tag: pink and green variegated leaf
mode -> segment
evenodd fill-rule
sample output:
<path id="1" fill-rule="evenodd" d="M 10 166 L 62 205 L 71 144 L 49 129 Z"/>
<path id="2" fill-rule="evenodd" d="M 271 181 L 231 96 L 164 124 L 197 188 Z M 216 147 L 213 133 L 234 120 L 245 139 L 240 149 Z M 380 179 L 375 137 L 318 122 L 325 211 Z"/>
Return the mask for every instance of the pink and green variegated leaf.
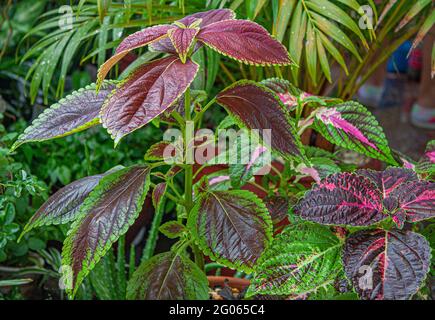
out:
<path id="1" fill-rule="evenodd" d="M 302 144 L 297 134 L 292 120 L 288 114 L 286 108 L 273 91 L 264 86 L 252 81 L 246 81 L 242 80 L 233 84 L 222 91 L 217 95 L 217 102 L 225 108 L 237 121 L 240 126 L 245 127 L 251 130 L 260 130 L 263 134 L 265 129 L 269 129 L 271 134 L 270 141 L 263 139 L 266 144 L 270 144 L 272 148 L 285 157 L 294 156 L 301 157 Z"/>
<path id="2" fill-rule="evenodd" d="M 195 205 L 189 215 L 188 228 L 193 231 L 193 235 L 200 248 L 213 260 L 223 264 L 223 265 L 250 273 L 253 269 L 261 255 L 270 243 L 272 235 L 272 223 L 268 212 L 263 202 L 252 192 L 244 190 L 214 191 L 208 190 L 199 195 Z"/>
<path id="3" fill-rule="evenodd" d="M 83 178 L 73 182 L 59 190 L 48 199 L 38 210 L 32 217 L 26 225 L 21 236 L 36 227 L 43 226 L 64 224 L 72 221 L 76 219 L 83 202 L 94 188 L 95 188 L 103 177 L 107 175 L 122 169 L 122 166 L 117 166 L 103 174 L 100 174 Z"/>
<path id="4" fill-rule="evenodd" d="M 327 225 L 338 225 L 365 226 L 374 224 L 388 217 L 383 211 L 381 193 L 369 178 L 348 173 L 338 173 L 328 177 L 318 184 L 311 190 L 307 192 L 302 200 L 294 209 L 295 213 L 304 219 Z"/>
<path id="5" fill-rule="evenodd" d="M 200 19 L 199 27 L 201 28 L 213 23 L 224 20 L 229 20 L 235 18 L 235 14 L 232 10 L 228 9 L 217 9 L 204 12 L 200 12 L 190 15 L 178 20 L 178 22 L 186 26 L 197 23 L 198 19 Z M 159 51 L 173 54 L 177 53 L 169 38 L 164 38 L 156 42 L 154 42 L 149 46 L 155 51 Z M 199 45 L 197 43 L 196 49 Z"/>
<path id="6" fill-rule="evenodd" d="M 181 60 L 183 64 L 186 62 L 187 56 L 195 42 L 195 37 L 199 31 L 199 27 L 193 28 L 188 27 L 184 28 L 176 27 L 169 30 L 168 35 L 170 40 Z"/>
<path id="7" fill-rule="evenodd" d="M 203 271 L 184 254 L 172 251 L 157 255 L 143 262 L 137 269 L 128 283 L 127 290 L 127 300 L 205 300 L 209 298 L 207 278 Z"/>
<path id="8" fill-rule="evenodd" d="M 169 221 L 160 226 L 159 231 L 165 235 L 167 237 L 171 239 L 174 239 L 179 237 L 187 230 L 185 226 L 184 225 L 177 221 Z"/>
<path id="9" fill-rule="evenodd" d="M 435 217 L 435 183 L 427 181 L 414 181 L 402 185 L 392 191 L 389 197 L 389 201 L 396 212 L 393 211 L 393 219 L 397 225 L 401 228 L 405 221 L 410 222 L 416 222 L 433 218 Z"/>
<path id="10" fill-rule="evenodd" d="M 157 26 L 149 27 L 137 32 L 132 34 L 124 39 L 120 44 L 116 50 L 114 55 L 103 64 L 99 69 L 97 77 L 97 88 L 99 88 L 102 82 L 112 67 L 120 60 L 126 56 L 129 52 L 133 50 L 147 45 L 160 39 L 167 37 L 167 31 L 174 27 L 170 25 L 159 25 Z"/>
<path id="11" fill-rule="evenodd" d="M 365 107 L 355 102 L 351 101 L 331 107 L 323 107 L 316 110 L 314 125 L 316 129 L 329 141 L 339 146 L 353 150 L 366 155 L 370 157 L 382 160 L 394 165 L 398 165 L 392 156 L 387 140 L 383 131 L 376 119 Z"/>
<path id="12" fill-rule="evenodd" d="M 62 137 L 70 135 L 74 133 L 82 131 L 100 123 L 99 114 L 101 108 L 104 102 L 111 92 L 116 87 L 116 83 L 111 81 L 107 81 L 102 84 L 101 89 L 98 94 L 95 93 L 96 85 L 94 84 L 89 85 L 84 88 L 74 92 L 47 109 L 35 119 L 29 127 L 25 129 L 24 133 L 20 135 L 10 150 L 14 150 L 24 143 L 36 141 L 43 141 Z"/>
<path id="13" fill-rule="evenodd" d="M 69 295 L 74 296 L 83 280 L 110 248 L 113 243 L 128 230 L 140 213 L 144 201 L 149 188 L 150 178 L 148 166 L 142 165 L 126 168 L 115 172 L 103 178 L 95 189 L 91 192 L 82 205 L 64 243 L 62 254 L 62 265 L 66 266 L 65 272 L 72 272 L 65 275 Z"/>
<path id="14" fill-rule="evenodd" d="M 103 124 L 117 144 L 121 138 L 148 123 L 168 109 L 187 89 L 195 77 L 199 66 L 190 60 L 183 64 L 178 57 L 170 56 L 165 58 L 153 61 L 140 67 L 124 82 L 116 89 L 115 93 L 110 96 L 104 105 L 101 111 L 101 120 Z"/>
<path id="15" fill-rule="evenodd" d="M 303 223 L 298 225 L 286 227 L 274 240 L 271 245 L 260 259 L 255 275 L 248 290 L 247 296 L 258 294 L 282 295 L 286 296 L 293 295 L 304 295 L 315 292 L 320 288 L 328 285 L 333 284 L 342 269 L 341 262 L 341 252 L 343 244 L 331 230 L 327 227 L 310 223 Z"/>
<path id="16" fill-rule="evenodd" d="M 267 30 L 255 23 L 247 20 L 226 20 L 211 24 L 202 28 L 197 36 L 198 40 L 211 48 L 222 54 L 247 64 L 264 66 L 271 65 L 290 65 L 292 62 L 286 49 L 281 43 L 271 37 Z"/>
<path id="17" fill-rule="evenodd" d="M 433 140 L 428 143 L 425 152 L 421 158 L 416 166 L 416 171 L 420 174 L 426 174 L 430 176 L 435 176 L 435 140 Z"/>
<path id="18" fill-rule="evenodd" d="M 334 105 L 339 103 L 343 103 L 341 99 L 321 96 L 316 96 L 303 91 L 295 87 L 288 81 L 283 79 L 277 78 L 272 78 L 264 80 L 260 82 L 275 92 L 279 97 L 285 106 L 286 105 L 292 111 L 298 104 L 298 100 L 303 104 L 312 103 L 316 103 L 322 106 L 329 105 Z"/>
<path id="19" fill-rule="evenodd" d="M 364 176 L 370 179 L 377 187 L 381 191 L 383 198 L 388 197 L 391 192 L 402 185 L 414 181 L 418 181 L 418 178 L 415 172 L 409 169 L 400 168 L 394 167 L 390 167 L 383 171 L 378 171 L 367 169 L 356 170 L 356 174 Z"/>
<path id="20" fill-rule="evenodd" d="M 401 300 L 410 299 L 418 290 L 423 283 L 430 266 L 431 249 L 426 239 L 421 235 L 408 231 L 392 230 L 388 231 L 378 229 L 360 231 L 353 234 L 347 239 L 344 249 L 343 262 L 347 276 L 352 282 L 360 298 L 367 300 Z"/>

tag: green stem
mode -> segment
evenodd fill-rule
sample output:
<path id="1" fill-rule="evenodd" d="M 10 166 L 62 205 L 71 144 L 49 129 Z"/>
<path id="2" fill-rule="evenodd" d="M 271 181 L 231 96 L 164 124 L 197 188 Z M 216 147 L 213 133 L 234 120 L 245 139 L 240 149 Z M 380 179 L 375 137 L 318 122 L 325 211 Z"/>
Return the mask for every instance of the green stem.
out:
<path id="1" fill-rule="evenodd" d="M 185 174 L 185 205 L 186 213 L 188 217 L 193 206 L 193 200 L 192 196 L 193 192 L 193 164 L 189 163 L 190 158 L 189 153 L 191 152 L 191 148 L 190 144 L 193 137 L 190 137 L 190 133 L 188 131 L 188 126 L 186 125 L 186 129 L 184 133 L 185 159 L 186 159 Z M 191 246 L 195 260 L 195 262 L 201 270 L 204 270 L 204 258 L 202 253 L 198 247 L 192 241 Z M 191 105 L 190 88 L 187 88 L 185 95 L 185 117 L 186 123 L 191 120 Z M 213 103 L 209 103 L 210 105 Z"/>

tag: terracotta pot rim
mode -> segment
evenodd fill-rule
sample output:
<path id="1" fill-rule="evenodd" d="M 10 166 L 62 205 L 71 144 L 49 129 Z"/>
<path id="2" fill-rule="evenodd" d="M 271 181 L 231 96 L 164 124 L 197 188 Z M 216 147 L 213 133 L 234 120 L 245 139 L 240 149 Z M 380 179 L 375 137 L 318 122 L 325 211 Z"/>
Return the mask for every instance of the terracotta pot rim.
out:
<path id="1" fill-rule="evenodd" d="M 225 282 L 226 282 L 228 286 L 241 290 L 242 290 L 250 285 L 250 280 L 242 278 L 237 278 L 229 276 L 207 276 L 208 281 L 211 288 L 218 286 L 223 286 Z"/>

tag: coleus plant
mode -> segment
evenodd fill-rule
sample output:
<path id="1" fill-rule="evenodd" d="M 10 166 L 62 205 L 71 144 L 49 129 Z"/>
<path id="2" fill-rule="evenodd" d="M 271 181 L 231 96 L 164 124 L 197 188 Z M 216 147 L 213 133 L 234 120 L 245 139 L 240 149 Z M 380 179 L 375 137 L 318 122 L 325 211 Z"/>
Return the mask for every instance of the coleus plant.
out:
<path id="1" fill-rule="evenodd" d="M 225 266 L 254 276 L 247 296 L 266 294 L 295 297 L 315 293 L 319 288 L 330 286 L 345 273 L 362 299 L 410 298 L 421 285 L 429 268 L 430 248 L 423 236 L 401 229 L 405 223 L 432 218 L 434 214 L 434 184 L 409 169 L 391 168 L 383 172 L 361 170 L 351 174 L 331 153 L 302 145 L 300 137 L 306 128 L 312 128 L 333 143 L 396 166 L 400 160 L 393 156 L 381 127 L 365 107 L 355 102 L 344 102 L 338 99 L 314 96 L 296 89 L 286 80 L 274 78 L 258 83 L 247 80 L 237 81 L 203 105 L 195 98 L 191 86 L 200 66 L 192 60 L 192 55 L 204 45 L 240 62 L 260 66 L 292 65 L 292 61 L 284 47 L 255 22 L 237 19 L 231 10 L 222 9 L 194 14 L 173 23 L 144 29 L 125 38 L 114 54 L 99 70 L 97 83 L 71 94 L 41 114 L 17 140 L 12 150 L 24 143 L 59 138 L 102 123 L 117 144 L 127 135 L 156 119 L 182 129 L 182 138 L 174 143 L 167 141 L 158 142 L 145 153 L 144 162 L 130 167 L 118 166 L 104 173 L 81 179 L 59 190 L 31 218 L 24 232 L 43 225 L 72 223 L 63 247 L 64 278 L 69 295 L 73 298 L 84 279 L 117 240 L 126 232 L 139 215 L 146 197 L 152 188 L 152 201 L 156 212 L 141 265 L 130 280 L 127 292 L 128 299 L 208 299 L 208 285 L 204 267 L 204 256 Z M 201 165 L 188 161 L 190 149 L 198 150 L 201 146 L 189 132 L 189 125 L 199 131 L 203 114 L 215 103 L 221 105 L 229 115 L 218 127 L 239 127 L 250 132 L 269 129 L 273 135 L 267 145 L 256 148 L 247 164 L 240 163 L 218 166 L 216 161 L 222 154 Z M 140 66 L 123 82 L 104 80 L 110 69 L 132 50 L 147 45 L 165 56 Z M 255 175 L 267 149 L 273 153 L 272 173 L 264 184 Z M 157 230 L 169 237 L 178 240 L 169 252 L 153 255 Z M 177 204 L 177 219 L 160 225 L 165 200 Z M 359 290 L 360 270 L 365 266 L 372 269 L 372 285 Z M 181 162 L 169 165 L 165 158 L 168 147 L 182 150 Z M 299 179 L 312 177 L 318 183 L 303 196 L 305 189 Z M 281 230 L 276 224 L 288 216 L 288 210 L 295 223 Z M 174 177 L 184 172 L 183 193 Z M 282 170 L 276 170 L 274 163 L 281 164 Z M 369 228 L 354 232 L 356 226 Z M 301 195 L 303 199 L 294 207 Z"/>

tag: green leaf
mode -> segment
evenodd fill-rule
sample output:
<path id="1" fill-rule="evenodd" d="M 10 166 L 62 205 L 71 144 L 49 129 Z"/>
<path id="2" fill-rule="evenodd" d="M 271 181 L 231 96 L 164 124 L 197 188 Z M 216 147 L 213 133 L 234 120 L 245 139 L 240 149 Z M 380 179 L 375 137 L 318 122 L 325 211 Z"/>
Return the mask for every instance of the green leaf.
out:
<path id="1" fill-rule="evenodd" d="M 63 270 L 68 294 L 73 297 L 84 279 L 119 237 L 125 234 L 141 212 L 143 203 L 148 192 L 150 180 L 149 167 L 142 165 L 125 168 L 115 172 L 103 178 L 98 185 L 85 200 L 76 219 L 68 233 L 62 252 L 62 264 L 67 267 Z"/>
<path id="2" fill-rule="evenodd" d="M 341 254 L 342 242 L 326 227 L 315 224 L 308 223 L 304 223 L 296 226 L 289 226 L 280 234 L 275 238 L 272 244 L 262 257 L 247 293 L 247 297 L 257 294 L 288 295 L 303 295 L 315 292 L 320 288 L 328 285 L 334 282 L 338 274 L 342 271 L 341 258 Z"/>
<path id="3" fill-rule="evenodd" d="M 406 25 L 427 6 L 433 2 L 432 0 L 417 0 L 416 2 L 401 21 L 395 30 L 395 32 L 397 32 L 403 28 Z"/>
<path id="4" fill-rule="evenodd" d="M 156 255 L 148 260 L 143 262 L 134 273 L 128 284 L 127 291 L 127 299 L 132 300 L 205 300 L 209 298 L 208 293 L 208 282 L 206 276 L 198 267 L 198 266 L 182 253 L 172 251 Z"/>

